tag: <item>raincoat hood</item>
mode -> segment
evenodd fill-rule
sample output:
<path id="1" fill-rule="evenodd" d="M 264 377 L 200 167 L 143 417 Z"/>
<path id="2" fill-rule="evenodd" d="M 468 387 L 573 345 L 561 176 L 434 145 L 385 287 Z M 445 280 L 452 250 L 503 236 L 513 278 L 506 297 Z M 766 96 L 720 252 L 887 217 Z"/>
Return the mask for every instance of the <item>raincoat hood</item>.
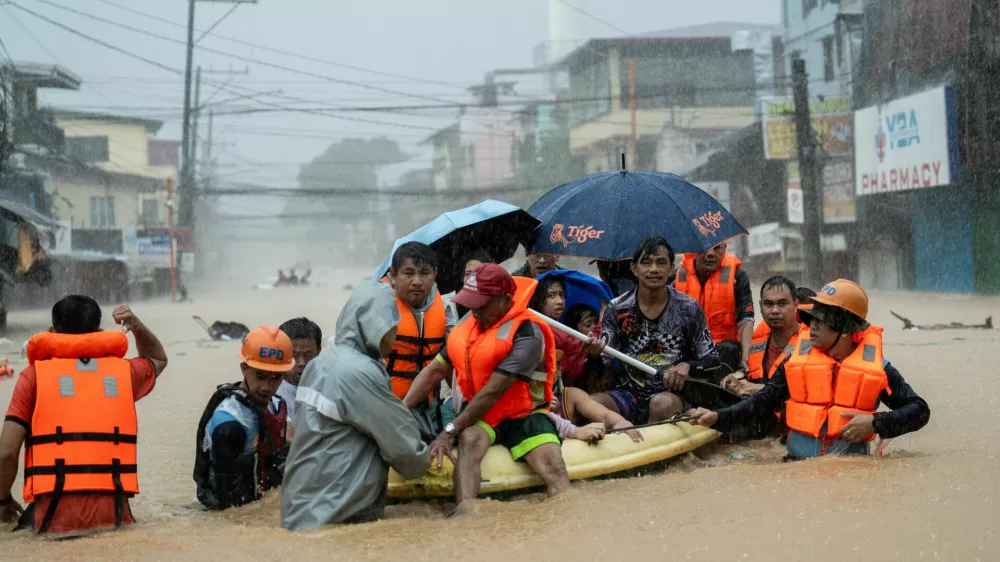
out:
<path id="1" fill-rule="evenodd" d="M 400 317 L 395 295 L 389 284 L 366 281 L 357 288 L 348 300 L 341 312 L 336 325 L 335 345 L 351 347 L 377 361 L 382 359 L 379 344 L 383 336 L 399 323 Z"/>

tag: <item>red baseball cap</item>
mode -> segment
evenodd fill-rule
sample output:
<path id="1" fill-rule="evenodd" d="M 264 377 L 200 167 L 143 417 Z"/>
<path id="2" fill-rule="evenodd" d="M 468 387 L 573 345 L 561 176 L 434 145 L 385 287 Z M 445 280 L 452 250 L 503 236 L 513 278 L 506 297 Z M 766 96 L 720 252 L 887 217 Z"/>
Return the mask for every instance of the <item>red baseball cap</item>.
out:
<path id="1" fill-rule="evenodd" d="M 501 265 L 490 263 L 484 263 L 468 276 L 461 291 L 456 295 L 453 302 L 470 310 L 474 310 L 485 306 L 494 296 L 508 294 L 513 295 L 516 291 L 516 285 L 511 275 Z"/>

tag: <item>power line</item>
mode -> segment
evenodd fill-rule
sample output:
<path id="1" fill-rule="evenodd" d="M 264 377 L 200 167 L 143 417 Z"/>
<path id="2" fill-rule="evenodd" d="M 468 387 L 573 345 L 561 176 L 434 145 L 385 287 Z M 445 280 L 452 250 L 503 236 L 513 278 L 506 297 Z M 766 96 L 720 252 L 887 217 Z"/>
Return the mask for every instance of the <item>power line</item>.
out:
<path id="1" fill-rule="evenodd" d="M 28 27 L 24 24 L 12 13 L 8 10 L 6 6 L 2 6 L 4 10 L 19 27 L 43 50 L 58 64 L 63 64 L 59 58 L 46 47 L 44 43 L 35 36 Z M 142 167 L 130 159 L 116 153 L 108 147 L 108 161 L 126 170 L 132 167 Z M 115 102 L 95 88 L 90 88 L 96 93 L 112 104 Z M 80 124 L 73 127 L 79 130 L 91 130 L 86 125 Z M 23 122 L 22 126 L 29 127 L 31 126 Z M 87 163 L 76 161 L 79 164 L 87 165 Z M 52 147 L 46 147 L 55 153 Z M 121 164 L 121 161 L 125 161 L 126 165 Z M 11 65 L 14 65 L 12 58 Z M 117 158 L 119 162 L 113 160 Z"/>
<path id="2" fill-rule="evenodd" d="M 430 84 L 443 85 L 465 90 L 467 86 L 444 81 L 438 81 L 371 69 L 328 60 L 283 50 L 216 34 L 213 37 L 241 45 L 313 62 L 381 76 L 403 79 L 409 82 L 420 82 Z M 122 10 L 173 26 L 183 28 L 187 28 L 182 24 L 128 7 L 109 0 L 96 0 L 102 3 L 115 7 Z"/>
<path id="3" fill-rule="evenodd" d="M 32 11 L 17 4 L 10 3 L 15 7 L 81 38 L 98 44 L 128 57 L 136 59 L 166 71 L 176 74 L 183 74 L 183 71 L 174 68 L 108 43 L 102 40 L 83 33 L 52 19 Z M 432 131 L 437 131 L 437 128 L 349 117 L 338 115 L 332 115 L 319 110 L 296 110 L 291 111 L 314 115 L 318 115 L 332 118 L 386 126 Z M 304 103 L 309 101 L 294 97 L 274 94 L 273 96 Z M 204 82 L 223 87 L 223 83 L 214 81 L 204 80 Z M 281 105 L 261 102 L 273 108 L 281 108 Z M 247 88 L 239 88 L 257 94 L 265 93 Z M 240 94 L 231 88 L 226 87 L 222 89 L 236 94 Z"/>
<path id="4" fill-rule="evenodd" d="M 443 100 L 428 96 L 395 90 L 361 82 L 350 81 L 264 61 L 199 45 L 195 47 L 206 52 L 228 57 L 245 62 L 288 72 L 325 80 L 335 83 L 414 98 L 439 102 Z M 35 0 L 35 1 L 97 21 L 144 35 L 179 44 L 186 44 L 184 40 L 177 39 L 108 19 L 58 4 L 49 0 Z M 23 10 L 29 11 L 13 1 L 11 5 Z"/>
<path id="5" fill-rule="evenodd" d="M 617 31 L 627 36 L 631 36 L 632 34 L 609 22 L 594 15 L 589 12 L 570 3 L 565 0 L 559 0 L 560 3 L 584 15 Z"/>

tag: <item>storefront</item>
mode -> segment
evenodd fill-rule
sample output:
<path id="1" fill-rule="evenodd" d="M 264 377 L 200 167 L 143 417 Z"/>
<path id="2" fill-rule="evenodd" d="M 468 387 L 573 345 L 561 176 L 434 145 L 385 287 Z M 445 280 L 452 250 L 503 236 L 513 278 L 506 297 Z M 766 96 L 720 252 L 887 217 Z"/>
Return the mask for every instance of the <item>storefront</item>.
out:
<path id="1" fill-rule="evenodd" d="M 960 162 L 955 97 L 952 87 L 943 86 L 857 111 L 854 115 L 855 147 L 854 163 L 856 200 L 859 213 L 858 227 L 853 234 L 858 250 L 859 282 L 868 287 L 883 289 L 913 288 L 918 290 L 948 292 L 971 292 L 975 290 L 972 223 L 974 213 L 971 187 L 959 179 Z"/>

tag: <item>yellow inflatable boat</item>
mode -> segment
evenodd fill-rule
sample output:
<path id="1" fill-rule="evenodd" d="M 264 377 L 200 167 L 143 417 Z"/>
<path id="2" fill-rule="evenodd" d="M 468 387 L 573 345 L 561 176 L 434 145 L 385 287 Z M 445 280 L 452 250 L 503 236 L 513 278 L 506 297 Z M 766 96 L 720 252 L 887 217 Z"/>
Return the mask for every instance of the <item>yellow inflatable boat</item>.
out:
<path id="1" fill-rule="evenodd" d="M 636 444 L 624 433 L 609 434 L 595 446 L 579 440 L 566 440 L 562 446 L 562 453 L 571 481 L 580 480 L 622 472 L 665 460 L 686 453 L 717 439 L 720 435 L 717 431 L 680 422 L 641 428 L 645 441 Z M 494 445 L 488 451 L 482 463 L 482 475 L 481 494 L 506 492 L 541 486 L 542 482 L 524 462 L 515 462 L 506 448 Z M 435 466 L 419 479 L 405 480 L 392 469 L 389 474 L 388 493 L 390 498 L 409 499 L 454 496 L 452 476 L 453 466 L 446 457 L 440 470 Z"/>

